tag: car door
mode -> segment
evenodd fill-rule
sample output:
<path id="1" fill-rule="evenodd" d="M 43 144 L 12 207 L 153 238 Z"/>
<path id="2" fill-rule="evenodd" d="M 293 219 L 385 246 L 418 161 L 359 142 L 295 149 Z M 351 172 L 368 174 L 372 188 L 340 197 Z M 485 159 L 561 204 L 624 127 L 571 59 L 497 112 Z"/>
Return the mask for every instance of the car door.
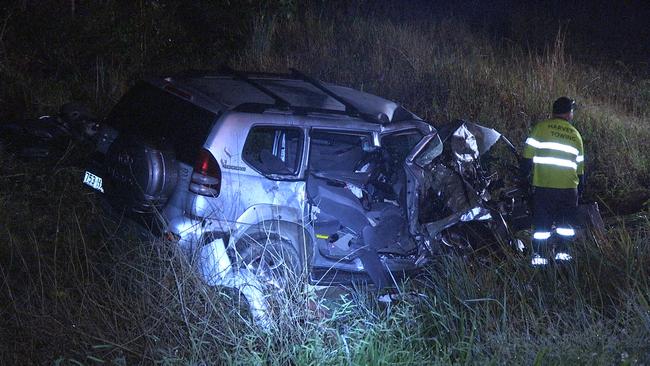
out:
<path id="1" fill-rule="evenodd" d="M 313 129 L 310 133 L 310 141 L 309 164 L 307 180 L 307 196 L 312 207 L 313 216 L 317 238 L 323 239 L 334 236 L 338 233 L 341 227 L 349 229 L 354 235 L 358 235 L 368 221 L 365 214 L 364 200 L 366 199 L 364 189 L 369 173 L 364 167 L 364 162 L 373 153 L 372 134 L 368 132 L 358 131 L 345 131 L 325 129 Z"/>
<path id="2" fill-rule="evenodd" d="M 419 225 L 422 191 L 429 172 L 427 168 L 431 165 L 433 161 L 441 155 L 443 151 L 443 144 L 437 132 L 426 135 L 416 144 L 404 161 L 404 167 L 407 179 L 406 188 L 406 200 L 407 218 L 409 225 L 409 230 L 410 234 L 416 236 L 422 234 Z"/>

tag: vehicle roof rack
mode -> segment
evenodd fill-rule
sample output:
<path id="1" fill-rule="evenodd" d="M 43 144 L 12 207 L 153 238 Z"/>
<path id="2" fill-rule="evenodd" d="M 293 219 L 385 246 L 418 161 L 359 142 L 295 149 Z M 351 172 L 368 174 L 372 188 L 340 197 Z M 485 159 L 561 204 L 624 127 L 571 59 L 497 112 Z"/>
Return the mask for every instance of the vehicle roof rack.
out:
<path id="1" fill-rule="evenodd" d="M 356 117 L 351 115 L 347 112 L 343 110 L 336 110 L 332 109 L 320 108 L 297 106 L 292 106 L 286 110 L 290 111 L 292 114 L 303 115 L 314 113 L 318 113 L 332 115 L 338 115 L 352 117 Z M 278 108 L 275 104 L 256 103 L 244 103 L 237 106 L 232 109 L 237 111 L 242 112 L 262 113 L 270 109 Z"/>
<path id="2" fill-rule="evenodd" d="M 362 113 L 358 108 L 347 100 L 335 93 L 324 85 L 318 80 L 313 78 L 306 74 L 305 74 L 294 68 L 290 68 L 291 74 L 292 76 L 302 80 L 314 86 L 343 105 L 344 105 L 346 113 L 354 117 L 359 117 L 367 121 L 367 122 L 383 124 L 381 120 L 376 117 L 366 113 Z"/>
<path id="3" fill-rule="evenodd" d="M 221 65 L 216 69 L 189 69 L 181 71 L 175 74 L 175 76 L 188 77 L 204 77 L 208 78 L 213 77 L 217 77 L 232 76 L 232 72 L 223 69 L 232 67 Z M 245 75 L 250 78 L 250 77 L 267 78 L 273 78 L 292 79 L 293 77 L 287 73 L 267 72 L 258 71 L 238 70 L 234 70 L 239 73 Z"/>
<path id="4" fill-rule="evenodd" d="M 223 65 L 221 68 L 223 71 L 245 82 L 259 90 L 273 99 L 275 103 L 275 106 L 281 109 L 289 109 L 293 106 L 289 102 L 272 91 L 262 85 L 251 79 L 245 74 L 233 69 L 226 65 Z"/>
<path id="5" fill-rule="evenodd" d="M 290 68 L 291 74 L 255 72 L 245 72 L 236 70 L 225 64 L 219 67 L 216 74 L 210 71 L 196 70 L 192 70 L 186 71 L 179 75 L 190 77 L 208 77 L 229 76 L 242 81 L 250 85 L 275 100 L 273 104 L 261 103 L 244 103 L 234 108 L 236 110 L 254 112 L 263 112 L 269 109 L 276 109 L 293 112 L 297 114 L 319 113 L 330 114 L 344 115 L 355 118 L 359 118 L 367 122 L 375 124 L 384 124 L 390 122 L 385 114 L 381 113 L 377 116 L 367 113 L 361 112 L 353 103 L 339 95 L 327 87 L 320 81 L 294 68 Z M 344 106 L 345 110 L 318 108 L 299 106 L 293 105 L 287 100 L 255 80 L 250 77 L 272 77 L 283 78 L 301 81 L 308 83 Z"/>

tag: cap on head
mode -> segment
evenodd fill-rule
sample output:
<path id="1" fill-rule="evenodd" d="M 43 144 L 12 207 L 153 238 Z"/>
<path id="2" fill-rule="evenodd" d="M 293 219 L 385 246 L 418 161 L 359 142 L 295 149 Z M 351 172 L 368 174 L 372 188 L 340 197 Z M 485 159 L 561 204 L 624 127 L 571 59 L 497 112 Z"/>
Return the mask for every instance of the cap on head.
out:
<path id="1" fill-rule="evenodd" d="M 572 99 L 567 97 L 559 97 L 553 104 L 553 114 L 564 114 L 569 113 L 573 110 L 575 109 L 575 100 Z"/>

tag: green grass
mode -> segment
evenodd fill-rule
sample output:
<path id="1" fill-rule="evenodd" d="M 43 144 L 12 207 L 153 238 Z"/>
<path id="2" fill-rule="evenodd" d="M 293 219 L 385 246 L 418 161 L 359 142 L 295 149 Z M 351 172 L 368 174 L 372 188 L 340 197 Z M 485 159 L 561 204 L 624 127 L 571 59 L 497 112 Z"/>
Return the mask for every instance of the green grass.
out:
<path id="1" fill-rule="evenodd" d="M 129 364 L 136 362 L 264 364 L 419 364 L 442 363 L 473 364 L 532 363 L 539 358 L 544 363 L 595 363 L 600 364 L 648 362 L 650 327 L 649 279 L 650 251 L 646 244 L 650 228 L 649 222 L 627 230 L 621 222 L 607 231 L 607 239 L 577 243 L 575 270 L 532 271 L 521 258 L 513 257 L 489 265 L 455 258 L 441 258 L 424 276 L 401 287 L 406 294 L 421 293 L 391 305 L 380 304 L 364 290 L 337 301 L 322 298 L 320 294 L 299 292 L 276 295 L 275 321 L 268 333 L 261 332 L 250 320 L 244 302 L 237 293 L 205 287 L 169 242 L 144 242 L 116 228 L 114 223 L 106 222 L 92 195 L 75 185 L 80 171 L 65 167 L 56 174 L 39 174 L 36 169 L 4 168 L 2 172 L 3 198 L 7 208 L 1 217 L 3 241 L 2 264 L 2 339 L 4 360 L 8 363 L 22 363 L 29 358 L 38 364 L 58 359 L 91 364 L 97 360 Z M 314 302 L 333 309 L 328 313 L 315 309 Z M 30 215 L 37 210 L 51 213 L 38 219 Z M 54 191 L 61 192 L 55 201 L 44 197 Z M 23 172 L 36 179 L 14 176 Z"/>
<path id="2" fill-rule="evenodd" d="M 97 8 L 117 14 L 113 23 L 103 18 L 92 5 L 87 16 L 19 34 L 20 24 L 48 15 L 14 9 L 0 33 L 0 102 L 2 114 L 17 116 L 50 113 L 68 99 L 83 99 L 103 115 L 130 83 L 143 75 L 176 71 L 187 67 L 210 68 L 225 60 L 237 68 L 282 72 L 293 66 L 321 78 L 395 99 L 437 125 L 455 118 L 478 120 L 503 132 L 520 147 L 532 123 L 547 116 L 551 102 L 559 95 L 575 96 L 580 104 L 576 126 L 582 131 L 587 147 L 588 196 L 603 203 L 611 224 L 604 237 L 576 244 L 576 266 L 571 270 L 532 271 L 521 258 L 511 257 L 490 264 L 442 257 L 417 281 L 406 282 L 401 291 L 421 294 L 387 306 L 362 289 L 333 302 L 318 293 L 298 290 L 275 297 L 275 322 L 267 334 L 254 326 L 238 293 L 204 286 L 194 275 L 191 265 L 166 241 L 144 241 L 105 218 L 94 196 L 79 185 L 81 171 L 70 166 L 84 154 L 76 149 L 61 161 L 24 164 L 0 155 L 0 321 L 0 363 L 121 364 L 315 364 L 641 364 L 650 362 L 650 246 L 650 222 L 642 218 L 631 226 L 611 213 L 647 207 L 650 174 L 647 144 L 650 97 L 648 80 L 634 78 L 614 65 L 606 67 L 581 64 L 571 58 L 571 35 L 559 30 L 545 49 L 537 52 L 475 32 L 454 18 L 421 19 L 413 22 L 383 22 L 358 14 L 297 7 L 280 8 L 277 13 L 248 13 L 243 26 L 221 38 L 199 40 L 154 3 L 138 2 L 132 17 L 121 16 L 126 9 L 108 1 Z M 47 38 L 55 50 L 48 55 L 47 41 L 34 41 L 45 34 L 64 34 L 63 41 Z M 332 308 L 325 313 L 314 304 Z M 46 76 L 41 69 L 56 70 Z"/>

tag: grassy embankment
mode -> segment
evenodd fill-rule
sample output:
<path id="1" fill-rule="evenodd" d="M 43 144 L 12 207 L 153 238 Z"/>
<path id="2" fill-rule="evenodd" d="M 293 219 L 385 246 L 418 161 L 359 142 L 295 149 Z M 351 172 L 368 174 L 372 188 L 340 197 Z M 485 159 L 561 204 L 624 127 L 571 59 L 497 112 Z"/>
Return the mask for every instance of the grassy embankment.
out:
<path id="1" fill-rule="evenodd" d="M 384 307 L 363 293 L 344 299 L 333 314 L 323 317 L 308 304 L 321 298 L 300 292 L 280 295 L 281 310 L 270 334 L 260 333 L 250 322 L 234 294 L 203 286 L 166 242 L 143 243 L 104 224 L 94 197 L 79 186 L 79 169 L 70 167 L 74 152 L 54 163 L 21 164 L 3 154 L 0 175 L 0 258 L 1 298 L 0 357 L 7 364 L 64 360 L 70 362 L 131 364 L 137 360 L 186 363 L 357 364 L 504 363 L 568 363 L 629 364 L 650 362 L 650 282 L 649 222 L 631 229 L 615 223 L 598 243 L 578 243 L 575 270 L 535 272 L 515 258 L 490 266 L 445 259 L 430 270 L 425 297 Z M 604 68 L 578 64 L 564 51 L 569 38 L 562 34 L 541 53 L 530 52 L 511 44 L 496 44 L 455 20 L 415 21 L 408 24 L 386 24 L 356 16 L 332 18 L 311 11 L 301 19 L 259 17 L 242 37 L 245 46 L 228 55 L 197 53 L 190 44 L 178 48 L 174 64 L 156 59 L 156 52 L 164 56 L 169 34 L 178 29 L 149 19 L 159 11 L 148 5 L 123 28 L 77 20 L 89 34 L 108 32 L 97 39 L 90 37 L 86 47 L 99 55 L 91 68 L 80 69 L 73 66 L 89 58 L 70 46 L 52 50 L 51 70 L 59 70 L 50 78 L 23 72 L 28 54 L 10 53 L 5 46 L 0 71 L 3 81 L 3 107 L 20 102 L 29 113 L 52 109 L 73 97 L 87 100 L 103 112 L 145 68 L 158 72 L 191 67 L 204 68 L 223 60 L 238 68 L 281 71 L 294 66 L 326 80 L 367 90 L 396 100 L 437 124 L 457 117 L 475 119 L 504 132 L 511 140 L 521 143 L 531 123 L 546 116 L 550 102 L 558 95 L 574 95 L 581 105 L 576 122 L 586 141 L 591 197 L 618 208 L 617 202 L 647 197 L 649 171 L 647 122 L 650 117 L 648 84 Z M 112 50 L 94 42 L 101 38 L 119 40 Z"/>

